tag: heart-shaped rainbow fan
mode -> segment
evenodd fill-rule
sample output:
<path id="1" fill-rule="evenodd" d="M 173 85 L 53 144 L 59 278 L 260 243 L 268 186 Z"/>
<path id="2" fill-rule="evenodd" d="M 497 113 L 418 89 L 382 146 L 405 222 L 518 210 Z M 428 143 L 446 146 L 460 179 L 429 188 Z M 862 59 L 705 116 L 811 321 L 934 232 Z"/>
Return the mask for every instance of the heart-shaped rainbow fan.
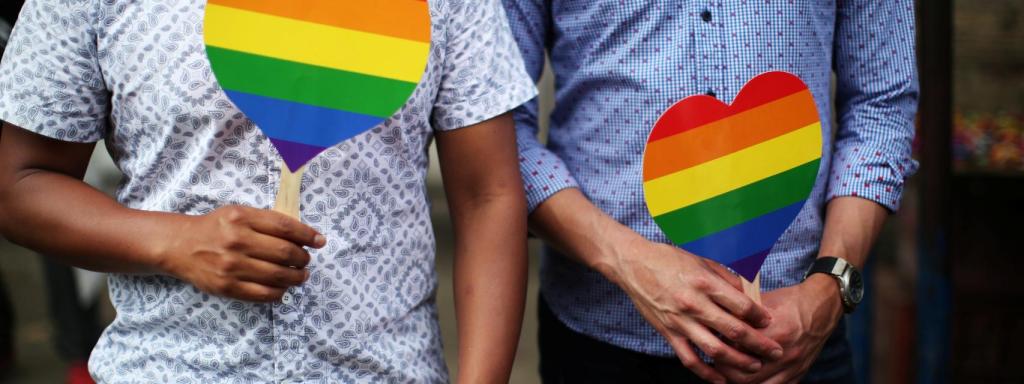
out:
<path id="1" fill-rule="evenodd" d="M 648 208 L 655 221 L 672 242 L 691 253 L 714 260 L 733 269 L 749 281 L 753 280 L 773 246 L 801 211 L 815 183 L 822 154 L 822 129 L 813 96 L 805 83 L 795 76 L 784 72 L 770 72 L 758 76 L 746 84 L 731 105 L 726 105 L 712 97 L 703 95 L 689 97 L 674 105 L 659 119 L 649 137 L 644 157 L 643 186 Z"/>

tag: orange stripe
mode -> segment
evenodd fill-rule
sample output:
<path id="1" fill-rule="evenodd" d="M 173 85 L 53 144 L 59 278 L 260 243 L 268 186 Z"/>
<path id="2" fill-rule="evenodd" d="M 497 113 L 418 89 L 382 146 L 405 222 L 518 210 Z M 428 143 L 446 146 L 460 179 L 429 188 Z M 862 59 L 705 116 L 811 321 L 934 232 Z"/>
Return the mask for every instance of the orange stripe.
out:
<path id="1" fill-rule="evenodd" d="M 648 143 L 644 163 L 643 181 L 652 180 L 726 155 L 802 128 L 820 120 L 810 90 L 806 90 L 744 112 L 705 125 L 691 130 Z"/>
<path id="2" fill-rule="evenodd" d="M 209 0 L 208 3 L 293 19 L 353 30 L 423 42 L 430 42 L 430 20 L 426 2 L 421 0 L 391 0 L 379 1 L 357 0 L 304 0 L 300 2 L 293 0 Z"/>

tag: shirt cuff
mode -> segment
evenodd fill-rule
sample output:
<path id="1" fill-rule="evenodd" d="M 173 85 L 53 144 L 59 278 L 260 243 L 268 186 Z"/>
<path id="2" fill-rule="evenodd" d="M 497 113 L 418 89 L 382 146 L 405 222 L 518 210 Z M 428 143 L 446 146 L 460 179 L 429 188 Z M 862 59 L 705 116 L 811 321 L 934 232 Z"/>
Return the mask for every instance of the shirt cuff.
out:
<path id="1" fill-rule="evenodd" d="M 527 199 L 529 212 L 532 213 L 538 206 L 556 193 L 567 188 L 578 188 L 578 183 L 569 171 L 563 161 L 551 152 L 541 148 L 520 153 L 520 167 Z"/>
<path id="2" fill-rule="evenodd" d="M 875 150 L 865 147 L 855 147 L 844 149 L 835 153 L 831 170 L 827 198 L 828 202 L 837 197 L 850 196 L 864 198 L 875 202 L 894 212 L 899 209 L 905 181 L 910 176 L 918 169 L 918 163 L 910 157 L 893 157 L 880 150 Z"/>

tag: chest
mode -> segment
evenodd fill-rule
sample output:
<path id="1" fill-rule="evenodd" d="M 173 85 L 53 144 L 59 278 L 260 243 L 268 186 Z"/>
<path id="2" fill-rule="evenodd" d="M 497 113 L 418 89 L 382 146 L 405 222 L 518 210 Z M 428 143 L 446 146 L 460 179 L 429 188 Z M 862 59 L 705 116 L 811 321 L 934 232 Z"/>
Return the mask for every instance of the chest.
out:
<path id="1" fill-rule="evenodd" d="M 823 36 L 830 39 L 836 16 L 834 0 L 747 1 L 743 0 L 701 1 L 671 0 L 664 1 L 648 0 L 601 1 L 571 0 L 554 0 L 552 5 L 553 23 L 560 41 L 570 43 L 572 47 L 587 51 L 608 50 L 623 44 L 637 45 L 655 44 L 666 49 L 693 49 L 694 45 L 706 44 L 718 49 L 742 48 L 744 42 L 767 42 L 771 40 L 820 40 Z"/>
<path id="2" fill-rule="evenodd" d="M 111 119 L 120 132 L 137 129 L 150 123 L 166 129 L 184 124 L 225 121 L 235 118 L 241 113 L 230 101 L 212 71 L 203 37 L 206 0 L 162 0 L 158 1 L 123 1 L 104 3 L 99 12 L 97 46 L 103 79 L 110 93 L 112 110 Z M 439 87 L 441 64 L 445 58 L 443 49 L 432 49 L 425 73 L 411 97 L 399 111 L 408 121 L 428 124 L 430 107 Z M 443 24 L 435 21 L 432 45 L 444 44 Z M 432 20 L 439 12 L 433 6 L 431 10 Z M 335 49 L 341 51 L 343 47 L 324 47 L 325 51 Z M 425 128 L 421 133 L 430 132 Z"/>

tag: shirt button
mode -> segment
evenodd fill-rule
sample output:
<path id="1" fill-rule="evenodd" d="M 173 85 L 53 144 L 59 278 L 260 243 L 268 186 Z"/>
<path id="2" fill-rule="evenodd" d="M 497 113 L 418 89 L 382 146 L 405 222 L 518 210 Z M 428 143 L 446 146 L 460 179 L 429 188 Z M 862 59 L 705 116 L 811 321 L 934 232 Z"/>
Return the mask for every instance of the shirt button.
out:
<path id="1" fill-rule="evenodd" d="M 286 291 L 282 297 L 281 302 L 286 305 L 291 305 L 293 301 L 292 295 L 290 292 Z"/>
<path id="2" fill-rule="evenodd" d="M 705 22 L 710 22 L 712 19 L 712 13 L 708 10 L 703 10 L 700 15 L 701 19 Z"/>

